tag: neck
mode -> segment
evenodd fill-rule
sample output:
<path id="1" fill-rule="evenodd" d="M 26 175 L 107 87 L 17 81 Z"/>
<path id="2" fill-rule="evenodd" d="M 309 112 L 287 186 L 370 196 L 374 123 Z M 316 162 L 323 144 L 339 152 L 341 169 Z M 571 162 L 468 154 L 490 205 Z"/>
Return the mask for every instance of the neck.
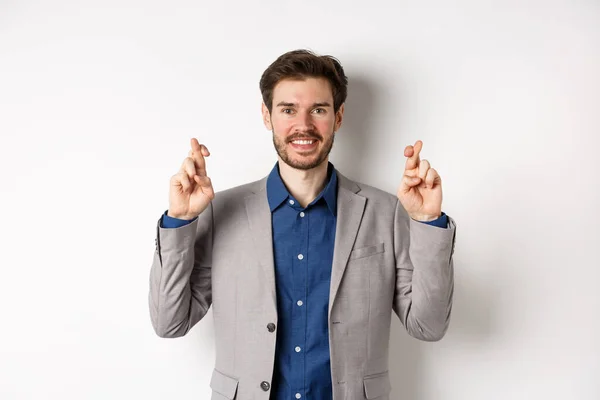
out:
<path id="1" fill-rule="evenodd" d="M 325 187 L 327 182 L 327 176 L 328 160 L 326 160 L 316 167 L 309 170 L 302 170 L 291 167 L 283 162 L 280 157 L 278 162 L 280 175 L 283 182 L 291 195 L 299 201 L 301 206 L 305 207 L 312 202 Z"/>

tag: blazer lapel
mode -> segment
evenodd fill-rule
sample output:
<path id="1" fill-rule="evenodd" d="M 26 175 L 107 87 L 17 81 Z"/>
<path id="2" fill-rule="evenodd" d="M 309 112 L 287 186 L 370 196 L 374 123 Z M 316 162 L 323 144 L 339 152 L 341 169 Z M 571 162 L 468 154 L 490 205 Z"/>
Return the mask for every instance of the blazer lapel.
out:
<path id="1" fill-rule="evenodd" d="M 366 202 L 366 198 L 356 194 L 360 191 L 359 185 L 341 175 L 336 169 L 338 177 L 337 220 L 331 278 L 329 306 L 329 317 L 347 264 L 353 245 L 355 241 L 362 218 Z"/>
<path id="2" fill-rule="evenodd" d="M 245 199 L 250 231 L 253 241 L 256 254 L 263 269 L 266 285 L 268 289 L 267 295 L 271 298 L 274 309 L 277 307 L 273 251 L 272 230 L 272 225 L 271 214 L 266 193 L 266 178 L 259 182 L 259 187 L 253 194 L 246 197 Z"/>
<path id="3" fill-rule="evenodd" d="M 366 202 L 365 198 L 356 194 L 360 191 L 360 187 L 352 181 L 346 178 L 336 170 L 338 177 L 337 218 L 331 278 L 329 306 L 329 316 L 339 288 L 362 218 Z M 256 254 L 262 267 L 270 298 L 276 310 L 277 305 L 273 250 L 271 213 L 269 207 L 266 192 L 266 178 L 259 182 L 255 192 L 245 198 L 246 211 L 248 216 L 249 226 Z"/>

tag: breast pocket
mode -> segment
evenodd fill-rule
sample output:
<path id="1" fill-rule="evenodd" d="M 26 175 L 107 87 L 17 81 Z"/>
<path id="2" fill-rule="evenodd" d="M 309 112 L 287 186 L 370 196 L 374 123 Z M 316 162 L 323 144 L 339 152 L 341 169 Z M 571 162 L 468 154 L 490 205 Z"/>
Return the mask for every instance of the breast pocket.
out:
<path id="1" fill-rule="evenodd" d="M 352 251 L 350 255 L 349 260 L 354 260 L 364 258 L 385 252 L 384 242 L 378 244 L 357 248 Z"/>

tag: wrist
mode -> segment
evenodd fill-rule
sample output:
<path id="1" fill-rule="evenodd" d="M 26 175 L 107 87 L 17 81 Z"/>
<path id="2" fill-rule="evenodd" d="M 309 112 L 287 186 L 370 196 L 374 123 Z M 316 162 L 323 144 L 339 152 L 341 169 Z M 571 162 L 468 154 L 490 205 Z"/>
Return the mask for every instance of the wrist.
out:
<path id="1" fill-rule="evenodd" d="M 441 217 L 442 213 L 435 215 L 415 214 L 409 214 L 410 217 L 415 220 L 421 222 L 430 222 L 435 220 Z"/>
<path id="2" fill-rule="evenodd" d="M 198 216 L 196 215 L 190 215 L 175 213 L 173 213 L 169 210 L 168 210 L 166 215 L 171 218 L 183 220 L 192 220 Z"/>

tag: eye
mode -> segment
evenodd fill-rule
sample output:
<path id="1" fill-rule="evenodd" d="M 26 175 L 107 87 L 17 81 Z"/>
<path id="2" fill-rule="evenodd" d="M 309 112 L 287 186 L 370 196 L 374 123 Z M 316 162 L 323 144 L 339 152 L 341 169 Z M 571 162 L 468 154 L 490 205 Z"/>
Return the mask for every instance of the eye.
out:
<path id="1" fill-rule="evenodd" d="M 290 108 L 283 108 L 281 111 L 283 113 L 290 114 L 294 111 Z"/>
<path id="2" fill-rule="evenodd" d="M 327 111 L 323 108 L 317 108 L 313 110 L 313 113 L 322 114 L 323 114 Z"/>

